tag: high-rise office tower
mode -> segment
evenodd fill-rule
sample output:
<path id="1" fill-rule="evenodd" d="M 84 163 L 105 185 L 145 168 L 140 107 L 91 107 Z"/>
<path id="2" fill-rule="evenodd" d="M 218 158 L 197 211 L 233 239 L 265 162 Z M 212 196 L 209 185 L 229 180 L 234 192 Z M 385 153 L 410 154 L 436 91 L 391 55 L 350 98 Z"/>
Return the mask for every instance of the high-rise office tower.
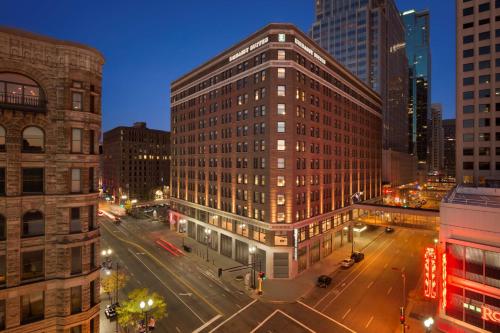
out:
<path id="1" fill-rule="evenodd" d="M 500 13 L 500 1 L 469 0 L 471 1 L 456 1 L 456 59 L 456 142 L 457 146 L 456 153 L 457 160 L 456 167 L 456 175 L 457 183 L 492 184 L 500 185 L 500 85 L 500 27 L 499 23 Z"/>
<path id="2" fill-rule="evenodd" d="M 430 139 L 430 164 L 429 171 L 434 173 L 438 173 L 442 172 L 443 167 L 444 145 L 443 138 L 442 115 L 442 105 L 437 103 L 431 105 L 431 120 L 430 124 L 431 128 Z"/>
<path id="3" fill-rule="evenodd" d="M 393 0 L 315 0 L 316 21 L 312 25 L 310 34 L 312 39 L 349 70 L 381 95 L 383 103 L 383 180 L 396 185 L 414 180 L 414 163 L 408 153 L 408 117 L 407 113 L 408 81 L 408 67 L 405 50 L 405 32 L 402 20 Z"/>
<path id="4" fill-rule="evenodd" d="M 97 222 L 98 189 L 96 180 L 99 166 L 98 146 L 101 127 L 101 89 L 103 57 L 97 50 L 80 44 L 55 39 L 0 26 L 0 301 L 0 329 L 9 332 L 99 332 L 99 278 L 100 274 L 99 249 L 100 233 Z"/>
<path id="5" fill-rule="evenodd" d="M 428 10 L 419 11 L 409 10 L 401 14 L 405 28 L 406 38 L 406 52 L 409 69 L 408 115 L 409 153 L 417 157 L 420 172 L 428 172 L 429 154 L 429 147 L 428 128 L 430 119 L 431 83 L 431 64 L 430 41 L 430 18 Z"/>
<path id="6" fill-rule="evenodd" d="M 351 208 L 352 201 L 377 197 L 381 194 L 381 155 L 382 121 L 380 96 L 338 63 L 292 24 L 270 24 L 172 83 L 171 88 L 172 159 L 171 174 L 171 224 L 190 237 L 243 264 L 248 264 L 251 248 L 269 278 L 292 278 L 331 253 L 347 240 L 344 228 L 357 211 Z"/>
<path id="7" fill-rule="evenodd" d="M 446 175 L 450 177 L 455 177 L 456 145 L 456 124 L 455 119 L 443 119 L 443 142 L 444 148 L 443 169 Z"/>

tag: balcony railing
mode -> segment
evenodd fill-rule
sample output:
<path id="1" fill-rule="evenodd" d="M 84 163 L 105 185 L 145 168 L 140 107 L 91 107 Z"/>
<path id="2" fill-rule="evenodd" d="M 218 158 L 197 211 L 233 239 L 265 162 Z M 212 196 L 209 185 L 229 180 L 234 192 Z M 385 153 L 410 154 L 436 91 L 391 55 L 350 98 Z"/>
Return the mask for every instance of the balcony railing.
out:
<path id="1" fill-rule="evenodd" d="M 36 111 L 44 111 L 46 108 L 46 103 L 45 99 L 39 96 L 31 96 L 19 94 L 15 94 L 7 92 L 0 92 L 0 108 L 6 108 L 19 110 Z"/>

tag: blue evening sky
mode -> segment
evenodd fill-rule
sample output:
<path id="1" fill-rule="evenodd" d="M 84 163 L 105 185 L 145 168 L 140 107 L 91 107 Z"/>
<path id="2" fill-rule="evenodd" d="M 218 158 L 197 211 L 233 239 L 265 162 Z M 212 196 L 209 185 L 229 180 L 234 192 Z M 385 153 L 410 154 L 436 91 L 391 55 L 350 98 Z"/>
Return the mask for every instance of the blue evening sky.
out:
<path id="1" fill-rule="evenodd" d="M 307 32 L 314 18 L 314 0 L 261 0 L 245 1 L 223 0 L 212 1 L 200 0 L 146 0 L 142 1 L 120 0 L 88 0 L 83 2 L 71 0 L 24 0 L 20 3 L 15 1 L 2 1 L 0 13 L 0 25 L 15 27 L 62 39 L 80 42 L 98 48 L 104 55 L 106 60 L 103 82 L 103 131 L 121 125 L 129 125 L 136 121 L 146 121 L 149 128 L 170 129 L 169 98 L 169 88 L 170 82 L 271 22 L 291 22 Z M 445 118 L 455 117 L 455 9 L 453 0 L 396 0 L 399 10 L 430 8 L 431 15 L 432 91 L 432 101 L 443 103 Z"/>

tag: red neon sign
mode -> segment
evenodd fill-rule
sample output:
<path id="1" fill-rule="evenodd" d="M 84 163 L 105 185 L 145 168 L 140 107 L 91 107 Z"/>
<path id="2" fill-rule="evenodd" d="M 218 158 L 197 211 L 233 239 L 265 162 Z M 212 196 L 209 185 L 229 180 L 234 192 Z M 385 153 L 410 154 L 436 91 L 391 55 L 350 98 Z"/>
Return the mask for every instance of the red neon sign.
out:
<path id="1" fill-rule="evenodd" d="M 481 307 L 482 313 L 482 319 L 488 321 L 490 321 L 496 323 L 500 323 L 500 311 L 496 311 L 484 305 Z"/>
<path id="2" fill-rule="evenodd" d="M 425 262 L 424 266 L 425 270 L 424 295 L 429 298 L 434 299 L 437 297 L 437 272 L 436 257 L 436 253 L 434 248 L 430 247 L 426 249 L 425 256 Z"/>
<path id="3" fill-rule="evenodd" d="M 446 308 L 447 302 L 447 262 L 446 253 L 443 253 L 442 258 L 442 296 L 441 305 L 443 310 L 447 309 Z"/>

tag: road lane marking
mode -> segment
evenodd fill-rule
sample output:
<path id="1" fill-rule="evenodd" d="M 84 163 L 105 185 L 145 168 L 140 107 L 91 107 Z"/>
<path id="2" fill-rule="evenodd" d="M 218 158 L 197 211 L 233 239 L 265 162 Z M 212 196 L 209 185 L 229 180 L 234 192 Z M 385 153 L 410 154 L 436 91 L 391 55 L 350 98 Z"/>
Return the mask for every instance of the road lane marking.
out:
<path id="1" fill-rule="evenodd" d="M 373 285 L 374 281 L 372 281 L 368 284 L 367 289 L 371 287 Z"/>
<path id="2" fill-rule="evenodd" d="M 395 240 L 394 238 L 393 240 L 388 243 L 383 249 L 383 250 L 378 253 L 369 264 L 368 264 L 361 270 L 359 272 L 354 278 L 350 280 L 350 281 L 345 288 L 338 292 L 338 294 L 333 298 L 323 307 L 323 311 L 347 289 L 358 277 L 372 265 L 375 261 Z"/>
<path id="3" fill-rule="evenodd" d="M 180 333 L 181 331 L 176 325 L 176 331 Z"/>
<path id="4" fill-rule="evenodd" d="M 325 294 L 321 299 L 316 302 L 313 307 L 315 308 L 329 296 L 332 294 L 335 289 L 332 289 L 332 290 Z M 341 281 L 344 282 L 350 277 L 350 276 L 356 272 L 357 267 L 355 267 L 352 271 L 348 273 L 348 275 Z M 377 244 L 375 243 L 371 243 L 371 244 L 365 247 L 364 249 L 368 248 L 372 244 Z M 390 240 L 384 240 L 381 247 L 383 247 L 383 244 Z"/>
<path id="5" fill-rule="evenodd" d="M 316 333 L 317 332 L 311 329 L 301 322 L 290 316 L 284 312 L 278 309 L 279 310 L 276 310 L 267 317 L 254 328 L 250 333 L 254 333 L 272 317 L 278 313 L 280 313 L 304 328 L 308 331 L 314 333 Z"/>
<path id="6" fill-rule="evenodd" d="M 202 323 L 205 323 L 205 321 L 188 305 L 177 295 L 177 293 L 172 290 L 169 286 L 165 284 L 163 280 L 158 277 L 137 255 L 133 255 L 155 276 L 158 280 L 163 285 L 178 299 L 198 318 Z"/>
<path id="7" fill-rule="evenodd" d="M 247 304 L 247 305 L 236 312 L 209 332 L 210 333 L 214 332 L 220 327 L 230 320 L 243 311 L 252 305 L 259 300 L 255 299 L 253 301 Z"/>
<path id="8" fill-rule="evenodd" d="M 390 287 L 387 292 L 387 294 L 388 296 L 391 292 L 393 288 L 391 287 Z"/>
<path id="9" fill-rule="evenodd" d="M 332 318 L 325 314 L 302 302 L 301 301 L 297 301 L 297 303 L 302 305 L 307 308 L 322 316 L 338 325 L 339 325 L 349 331 L 349 332 L 356 333 L 356 332 L 348 327 Z"/>
<path id="10" fill-rule="evenodd" d="M 197 333 L 202 331 L 202 330 L 210 325 L 221 317 L 223 317 L 219 314 L 218 314 L 201 326 L 195 330 L 194 329 L 193 333 Z M 180 330 L 179 331 L 180 333 Z"/>
<path id="11" fill-rule="evenodd" d="M 350 313 L 351 309 L 350 307 L 343 316 L 342 319 L 346 319 L 344 318 Z"/>
<path id="12" fill-rule="evenodd" d="M 118 236 L 118 235 L 112 233 L 109 227 L 106 223 L 99 224 L 104 227 L 104 229 L 108 232 L 113 236 L 123 242 L 133 246 L 137 248 L 141 251 L 145 253 L 154 261 L 160 266 L 164 268 L 167 271 L 182 284 L 190 290 L 202 300 L 218 314 L 222 314 L 224 313 L 220 310 L 210 302 L 190 285 L 169 268 L 161 261 L 143 247 L 141 245 Z"/>
<path id="13" fill-rule="evenodd" d="M 371 323 L 374 318 L 374 316 L 371 316 L 371 317 L 365 326 L 365 328 L 369 328 L 368 327 Z"/>

